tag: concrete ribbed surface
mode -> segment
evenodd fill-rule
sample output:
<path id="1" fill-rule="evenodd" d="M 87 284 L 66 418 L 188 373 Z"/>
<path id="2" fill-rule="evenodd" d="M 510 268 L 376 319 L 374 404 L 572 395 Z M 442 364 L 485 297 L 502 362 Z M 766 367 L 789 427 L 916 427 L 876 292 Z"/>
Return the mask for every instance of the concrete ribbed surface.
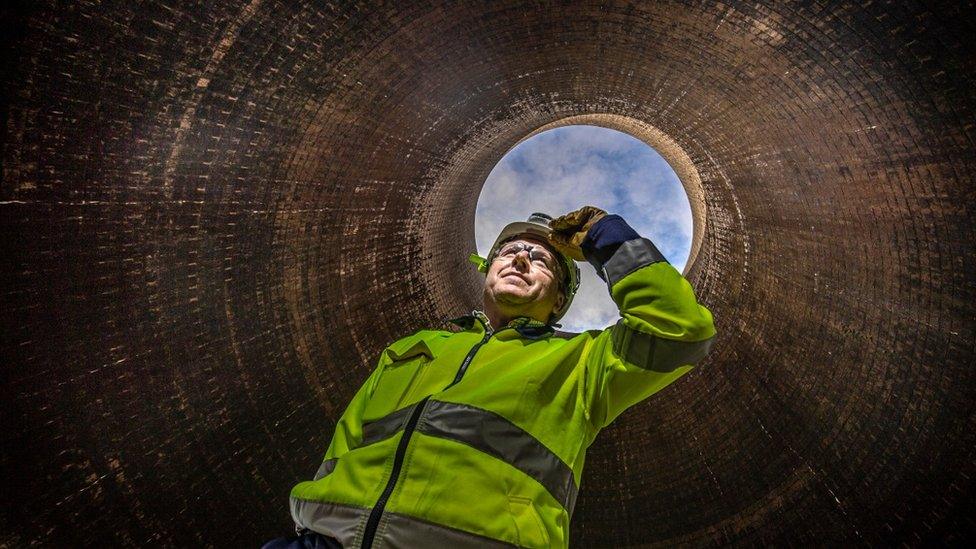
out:
<path id="1" fill-rule="evenodd" d="M 439 4 L 421 3 L 105 3 L 31 4 L 29 13 L 7 13 L 0 218 L 3 230 L 3 490 L 0 545 L 254 545 L 288 530 L 287 491 L 296 480 L 313 476 L 338 416 L 384 345 L 400 335 L 479 305 L 478 278 L 464 258 L 474 249 L 473 218 L 481 183 L 506 150 L 534 131 L 582 117 L 647 139 L 682 169 L 695 205 L 697 256 L 687 275 L 716 317 L 719 338 L 705 366 L 621 418 L 591 449 L 573 528 L 574 546 L 961 542 L 974 531 L 974 226 L 974 11 L 967 5 L 930 9 L 916 4 L 700 3 Z"/>

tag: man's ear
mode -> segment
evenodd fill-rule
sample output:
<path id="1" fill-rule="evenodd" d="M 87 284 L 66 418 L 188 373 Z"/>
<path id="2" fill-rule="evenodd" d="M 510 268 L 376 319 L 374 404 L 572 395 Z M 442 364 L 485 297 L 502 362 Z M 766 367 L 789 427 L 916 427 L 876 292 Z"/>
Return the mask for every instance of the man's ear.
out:
<path id="1" fill-rule="evenodd" d="M 554 311 L 559 309 L 565 303 L 566 299 L 565 294 L 561 292 L 557 295 L 557 298 L 554 305 Z"/>

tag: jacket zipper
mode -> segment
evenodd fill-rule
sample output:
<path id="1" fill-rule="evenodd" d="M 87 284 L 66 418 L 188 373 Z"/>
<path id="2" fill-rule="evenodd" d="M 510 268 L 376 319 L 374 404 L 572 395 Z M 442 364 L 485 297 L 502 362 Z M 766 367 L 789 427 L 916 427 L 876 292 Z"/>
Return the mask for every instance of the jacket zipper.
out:
<path id="1" fill-rule="evenodd" d="M 487 330 L 482 339 L 472 347 L 465 357 L 460 366 L 453 381 L 445 388 L 445 390 L 457 384 L 463 377 L 468 367 L 469 366 L 478 350 L 489 340 L 493 333 Z"/>
<path id="2" fill-rule="evenodd" d="M 383 511 L 394 489 L 400 473 L 409 441 L 421 414 L 430 396 L 428 396 L 416 404 L 414 409 L 405 427 L 404 432 L 398 444 L 395 455 L 393 469 L 389 480 L 385 488 L 371 512 L 365 527 L 362 548 L 367 549 L 371 548 Z"/>
<path id="3" fill-rule="evenodd" d="M 398 444 L 395 454 L 393 468 L 390 478 L 384 490 L 371 511 L 365 527 L 363 540 L 362 549 L 371 549 L 379 523 L 386 505 L 396 485 L 403 463 L 408 444 L 430 395 L 416 404 L 404 428 L 404 432 Z M 459 382 L 464 375 L 475 354 L 488 340 L 493 333 L 487 330 L 484 337 L 469 350 L 462 363 L 452 383 L 444 389 L 448 388 Z"/>

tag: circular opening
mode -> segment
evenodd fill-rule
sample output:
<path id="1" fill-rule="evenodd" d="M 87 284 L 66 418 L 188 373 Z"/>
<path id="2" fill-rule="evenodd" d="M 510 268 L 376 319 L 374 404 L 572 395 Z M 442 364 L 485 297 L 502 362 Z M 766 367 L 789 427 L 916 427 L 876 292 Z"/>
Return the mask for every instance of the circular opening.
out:
<path id="1" fill-rule="evenodd" d="M 693 216 L 688 197 L 677 174 L 657 151 L 642 141 L 618 130 L 588 125 L 569 125 L 536 133 L 511 149 L 494 167 L 483 186 L 476 211 L 475 233 L 479 254 L 485 255 L 499 232 L 508 222 L 525 220 L 533 211 L 545 212 L 555 217 L 586 205 L 593 205 L 620 215 L 641 235 L 652 240 L 674 267 L 683 272 L 690 255 L 693 233 Z M 616 322 L 619 315 L 604 283 L 588 263 L 580 263 L 582 282 L 571 308 L 561 321 L 564 330 L 577 332 L 589 329 L 600 329 Z"/>

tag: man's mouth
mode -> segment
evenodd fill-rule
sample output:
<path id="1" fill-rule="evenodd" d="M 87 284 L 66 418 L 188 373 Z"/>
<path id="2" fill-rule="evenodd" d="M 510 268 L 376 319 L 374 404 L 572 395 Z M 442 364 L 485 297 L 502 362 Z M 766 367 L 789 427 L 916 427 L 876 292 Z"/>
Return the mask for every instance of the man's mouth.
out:
<path id="1" fill-rule="evenodd" d="M 509 272 L 507 273 L 502 275 L 502 278 L 515 277 L 522 281 L 526 283 L 528 283 L 528 281 L 521 275 L 515 272 Z"/>

